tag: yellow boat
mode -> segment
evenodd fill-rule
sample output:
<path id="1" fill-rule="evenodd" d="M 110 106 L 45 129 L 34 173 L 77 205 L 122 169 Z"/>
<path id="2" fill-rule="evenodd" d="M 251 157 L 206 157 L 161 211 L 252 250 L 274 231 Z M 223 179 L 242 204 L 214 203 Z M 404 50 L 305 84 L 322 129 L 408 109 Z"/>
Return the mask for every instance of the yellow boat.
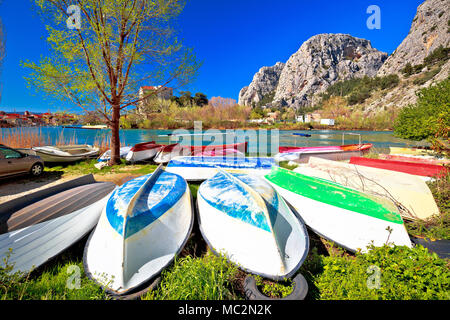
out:
<path id="1" fill-rule="evenodd" d="M 390 147 L 390 154 L 397 155 L 405 155 L 428 156 L 433 156 L 437 154 L 432 150 L 419 148 L 394 147 Z"/>

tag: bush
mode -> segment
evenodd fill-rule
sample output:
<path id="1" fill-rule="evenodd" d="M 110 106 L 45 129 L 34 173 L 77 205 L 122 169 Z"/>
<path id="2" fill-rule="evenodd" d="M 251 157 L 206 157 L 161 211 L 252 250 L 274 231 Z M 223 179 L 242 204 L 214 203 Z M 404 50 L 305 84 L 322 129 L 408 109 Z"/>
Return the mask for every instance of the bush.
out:
<path id="1" fill-rule="evenodd" d="M 373 247 L 365 254 L 357 253 L 355 258 L 343 256 L 331 256 L 323 258 L 323 272 L 316 277 L 316 285 L 320 293 L 320 299 L 347 300 L 394 300 L 439 299 L 446 300 L 450 299 L 450 274 L 447 262 L 421 246 L 417 246 L 412 249 L 405 247 L 393 247 L 385 246 L 378 248 Z M 380 273 L 377 279 L 377 269 Z"/>
<path id="2" fill-rule="evenodd" d="M 406 139 L 414 140 L 418 141 L 435 137 L 439 130 L 440 126 L 450 127 L 450 79 L 446 79 L 440 83 L 421 90 L 418 94 L 418 100 L 416 104 L 408 106 L 402 109 L 394 125 L 394 133 L 399 137 Z"/>

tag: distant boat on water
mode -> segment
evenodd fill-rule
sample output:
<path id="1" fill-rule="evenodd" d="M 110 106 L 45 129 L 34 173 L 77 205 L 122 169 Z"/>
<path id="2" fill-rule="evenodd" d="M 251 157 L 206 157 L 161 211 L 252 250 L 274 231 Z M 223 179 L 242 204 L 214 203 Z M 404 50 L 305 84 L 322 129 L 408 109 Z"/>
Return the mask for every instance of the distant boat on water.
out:
<path id="1" fill-rule="evenodd" d="M 75 125 L 71 126 L 63 126 L 63 128 L 72 129 L 81 129 L 98 130 L 104 130 L 108 129 L 108 126 L 106 125 L 90 125 L 80 126 Z"/>

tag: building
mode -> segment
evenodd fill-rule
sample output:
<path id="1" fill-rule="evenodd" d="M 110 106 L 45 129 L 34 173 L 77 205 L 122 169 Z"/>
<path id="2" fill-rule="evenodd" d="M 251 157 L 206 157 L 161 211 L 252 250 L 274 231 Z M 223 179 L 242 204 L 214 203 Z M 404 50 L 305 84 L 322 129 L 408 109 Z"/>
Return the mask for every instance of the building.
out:
<path id="1" fill-rule="evenodd" d="M 173 88 L 160 86 L 144 86 L 139 88 L 139 98 L 140 100 L 138 104 L 137 109 L 138 113 L 142 113 L 142 109 L 145 104 L 148 100 L 156 97 L 156 98 L 168 100 L 173 97 Z M 157 95 L 151 95 L 152 91 L 157 93 L 155 94 Z"/>
<path id="2" fill-rule="evenodd" d="M 320 122 L 321 126 L 322 125 L 334 126 L 335 124 L 335 120 L 333 119 L 321 119 Z"/>

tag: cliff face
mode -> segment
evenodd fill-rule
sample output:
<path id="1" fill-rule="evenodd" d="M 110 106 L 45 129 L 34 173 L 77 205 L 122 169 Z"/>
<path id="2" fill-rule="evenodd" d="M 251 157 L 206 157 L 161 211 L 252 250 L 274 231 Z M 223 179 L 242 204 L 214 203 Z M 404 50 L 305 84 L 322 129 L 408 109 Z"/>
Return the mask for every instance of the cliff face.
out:
<path id="1" fill-rule="evenodd" d="M 239 94 L 239 104 L 249 106 L 258 104 L 263 98 L 265 96 L 274 92 L 278 84 L 281 73 L 285 65 L 284 63 L 278 62 L 277 64 L 271 67 L 263 67 L 254 75 L 253 80 L 249 86 L 242 89 Z"/>
<path id="2" fill-rule="evenodd" d="M 278 63 L 272 67 L 264 67 L 255 75 L 252 82 L 249 86 L 242 89 L 239 95 L 239 103 L 243 105 L 256 105 L 266 94 L 274 94 L 273 105 L 278 106 L 287 106 L 297 108 L 311 103 L 313 94 L 323 92 L 330 85 L 337 81 L 355 77 L 374 76 L 387 58 L 387 54 L 372 48 L 370 41 L 343 34 L 319 34 L 306 41 L 295 54 L 290 57 L 286 64 Z"/>
<path id="3" fill-rule="evenodd" d="M 274 99 L 275 104 L 297 108 L 310 104 L 312 100 L 313 95 L 324 91 L 332 84 L 340 80 L 344 80 L 356 77 L 371 76 L 375 76 L 377 72 L 387 58 L 387 54 L 374 49 L 371 45 L 370 41 L 353 37 L 349 35 L 341 34 L 321 34 L 313 37 L 306 41 L 295 54 L 291 56 L 281 74 Z"/>
<path id="4" fill-rule="evenodd" d="M 379 76 L 395 73 L 399 73 L 409 62 L 412 65 L 422 64 L 428 55 L 440 46 L 449 47 L 450 43 L 449 23 L 450 17 L 450 0 L 427 0 L 418 7 L 416 15 L 414 19 L 409 33 L 392 55 L 388 58 L 378 72 Z"/>
<path id="5" fill-rule="evenodd" d="M 410 104 L 414 104 L 417 100 L 416 91 L 449 77 L 450 58 L 441 52 L 439 59 L 431 62 L 424 60 L 434 54 L 437 48 L 450 48 L 450 0 L 427 0 L 419 6 L 408 35 L 391 56 L 372 48 L 370 41 L 353 37 L 345 34 L 320 34 L 313 37 L 304 43 L 296 53 L 292 55 L 285 65 L 280 63 L 273 67 L 261 69 L 255 76 L 250 86 L 242 89 L 240 95 L 239 103 L 245 105 L 256 105 L 265 95 L 264 104 L 273 97 L 272 102 L 268 104 L 277 107 L 289 107 L 298 108 L 315 104 L 320 98 L 317 94 L 325 91 L 328 87 L 336 82 L 353 78 L 366 76 L 373 77 L 377 76 L 381 77 L 396 73 L 400 79 L 400 85 L 384 91 L 363 103 L 364 111 L 369 112 L 377 112 L 380 108 L 403 107 Z M 412 71 L 408 73 L 402 72 L 407 65 Z"/>

